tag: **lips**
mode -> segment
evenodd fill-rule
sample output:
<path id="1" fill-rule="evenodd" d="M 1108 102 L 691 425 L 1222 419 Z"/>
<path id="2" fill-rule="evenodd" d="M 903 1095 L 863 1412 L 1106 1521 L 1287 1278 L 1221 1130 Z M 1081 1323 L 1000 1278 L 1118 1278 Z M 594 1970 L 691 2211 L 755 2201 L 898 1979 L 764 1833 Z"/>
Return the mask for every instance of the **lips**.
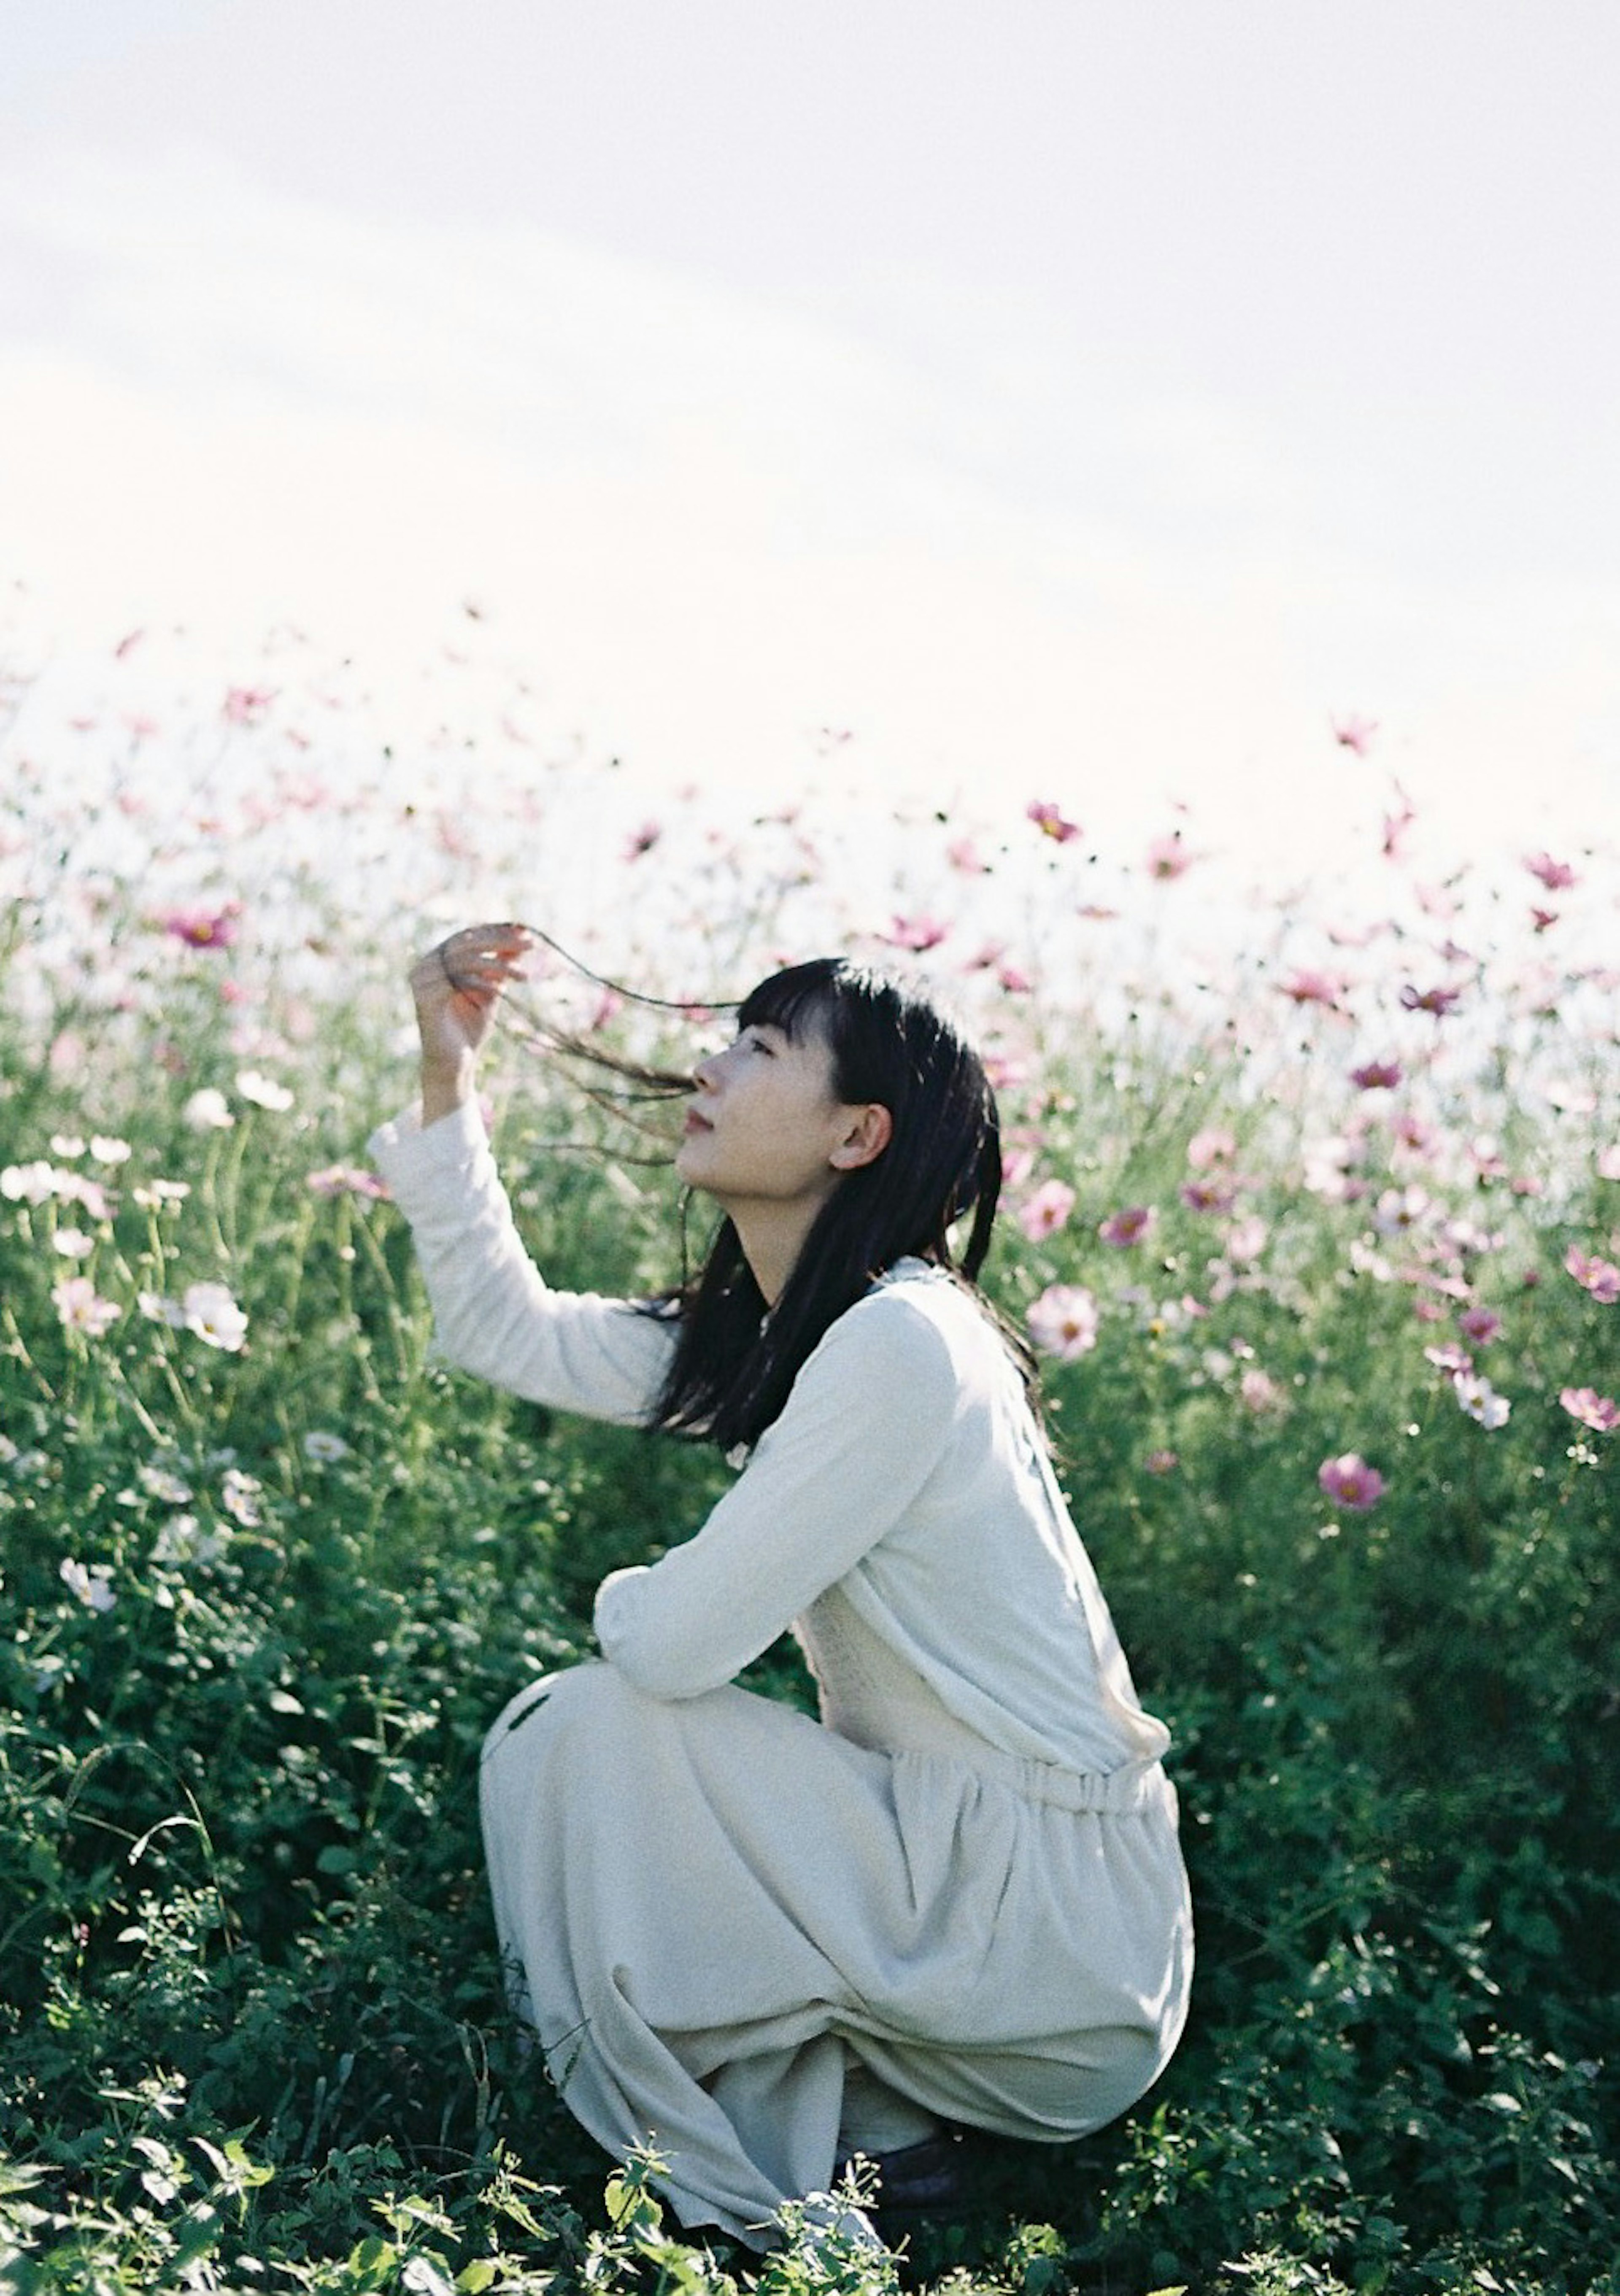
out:
<path id="1" fill-rule="evenodd" d="M 712 1127 L 710 1121 L 695 1110 L 687 1111 L 683 1128 L 684 1135 L 688 1137 L 711 1131 Z"/>

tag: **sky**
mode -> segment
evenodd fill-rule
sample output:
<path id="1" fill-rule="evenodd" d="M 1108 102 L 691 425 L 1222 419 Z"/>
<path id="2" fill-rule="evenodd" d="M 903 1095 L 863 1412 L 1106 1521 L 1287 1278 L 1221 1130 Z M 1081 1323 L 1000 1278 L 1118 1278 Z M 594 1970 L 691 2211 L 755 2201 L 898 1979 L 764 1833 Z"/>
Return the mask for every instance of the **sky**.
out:
<path id="1" fill-rule="evenodd" d="M 829 755 L 869 800 L 1057 800 L 1102 837 L 1145 837 L 1185 803 L 1209 836 L 1286 860 L 1319 859 L 1393 776 L 1451 836 L 1485 847 L 1620 836 L 1620 308 L 1612 276 L 1620 229 L 1620 12 L 1597 0 L 0 0 L 0 583 L 21 583 L 58 654 L 98 659 L 132 626 L 179 621 L 245 675 L 265 631 L 287 619 L 366 663 L 398 697 L 469 603 L 551 719 L 654 790 L 689 781 L 766 804 L 788 798 Z M 1365 758 L 1332 738 L 1349 715 L 1377 725 Z"/>

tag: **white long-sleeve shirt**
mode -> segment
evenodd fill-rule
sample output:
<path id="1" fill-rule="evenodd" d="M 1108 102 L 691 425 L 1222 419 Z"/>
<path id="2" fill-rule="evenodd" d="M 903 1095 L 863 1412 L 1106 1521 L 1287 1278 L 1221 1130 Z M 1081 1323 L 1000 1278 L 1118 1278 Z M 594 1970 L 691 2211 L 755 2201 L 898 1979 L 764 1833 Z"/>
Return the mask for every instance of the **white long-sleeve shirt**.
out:
<path id="1" fill-rule="evenodd" d="M 613 1572 L 599 1588 L 593 1620 L 603 1655 L 648 1695 L 681 1700 L 726 1683 L 792 1626 L 823 1681 L 824 1713 L 843 1733 L 876 1743 L 964 1730 L 1001 1753 L 1081 1772 L 1108 1773 L 1161 1755 L 1169 1734 L 1141 1709 L 1092 1568 L 1070 1520 L 1007 1347 L 968 1294 L 942 1270 L 904 1260 L 832 1324 L 802 1366 L 781 1412 L 698 1532 L 653 1564 Z M 471 1104 L 423 1129 L 409 1115 L 379 1128 L 371 1151 L 413 1228 L 442 1359 L 534 1401 L 630 1423 L 647 1420 L 665 1375 L 675 1338 L 672 1323 L 627 1301 L 547 1288 L 519 1241 L 477 1111 Z"/>

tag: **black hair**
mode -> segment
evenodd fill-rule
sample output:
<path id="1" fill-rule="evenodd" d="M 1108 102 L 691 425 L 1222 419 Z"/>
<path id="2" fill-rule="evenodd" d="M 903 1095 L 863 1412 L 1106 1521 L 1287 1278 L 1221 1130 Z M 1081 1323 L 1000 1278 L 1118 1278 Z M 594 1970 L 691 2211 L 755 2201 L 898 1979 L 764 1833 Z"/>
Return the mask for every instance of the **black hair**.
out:
<path id="1" fill-rule="evenodd" d="M 832 1051 L 832 1089 L 839 1102 L 882 1103 L 892 1119 L 890 1142 L 871 1162 L 844 1174 L 818 1213 L 780 1297 L 769 1313 L 730 1218 L 723 1219 L 700 1273 L 653 1311 L 678 1310 L 679 1336 L 652 1423 L 731 1447 L 753 1443 L 781 1411 L 798 1371 L 834 1321 L 898 1261 L 912 1255 L 956 1275 L 987 1310 L 974 1283 L 988 1250 L 1001 1182 L 1000 1128 L 994 1095 L 976 1052 L 925 996 L 889 976 L 842 958 L 826 957 L 791 966 L 760 983 L 737 1007 L 737 1029 L 772 1025 L 794 1042 L 819 1033 Z M 992 1315 L 1028 1377 L 1028 1352 Z M 958 1262 L 950 1231 L 970 1222 Z"/>

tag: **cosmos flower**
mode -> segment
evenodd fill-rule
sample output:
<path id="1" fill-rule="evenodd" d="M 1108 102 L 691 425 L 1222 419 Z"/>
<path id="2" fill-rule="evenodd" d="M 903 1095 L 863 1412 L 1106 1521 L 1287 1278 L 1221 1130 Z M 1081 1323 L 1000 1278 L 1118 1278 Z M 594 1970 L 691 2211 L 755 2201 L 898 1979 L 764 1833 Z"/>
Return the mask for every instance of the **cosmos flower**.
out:
<path id="1" fill-rule="evenodd" d="M 1399 1062 L 1394 1060 L 1373 1060 L 1349 1071 L 1349 1080 L 1361 1090 L 1395 1089 L 1403 1079 L 1403 1071 Z"/>
<path id="2" fill-rule="evenodd" d="M 1059 1231 L 1067 1222 L 1076 1200 L 1074 1190 L 1062 1180 L 1051 1179 L 1041 1184 L 1018 1210 L 1017 1220 L 1025 1236 L 1032 1242 L 1040 1242 Z"/>
<path id="3" fill-rule="evenodd" d="M 1524 866 L 1549 892 L 1568 890 L 1578 882 L 1577 874 L 1569 864 L 1555 859 L 1550 853 L 1544 851 L 1525 857 Z"/>
<path id="4" fill-rule="evenodd" d="M 1115 1249 L 1123 1249 L 1145 1241 L 1156 1223 L 1156 1211 L 1150 1206 L 1131 1205 L 1115 1211 L 1099 1224 L 1097 1233 L 1103 1242 Z"/>
<path id="5" fill-rule="evenodd" d="M 1506 1423 L 1510 1409 L 1509 1400 L 1496 1392 L 1488 1380 L 1474 1371 L 1455 1373 L 1451 1383 L 1460 1408 L 1490 1431 Z"/>
<path id="6" fill-rule="evenodd" d="M 1368 754 L 1377 729 L 1377 722 L 1356 713 L 1350 713 L 1330 721 L 1335 742 L 1363 758 Z"/>
<path id="7" fill-rule="evenodd" d="M 294 1096 L 291 1090 L 275 1079 L 256 1070 L 239 1070 L 235 1078 L 236 1087 L 242 1097 L 258 1107 L 274 1112 L 284 1112 L 293 1106 Z"/>
<path id="8" fill-rule="evenodd" d="M 317 1464 L 334 1464 L 348 1456 L 349 1447 L 346 1441 L 334 1432 L 313 1429 L 304 1436 L 301 1447 L 306 1458 Z"/>
<path id="9" fill-rule="evenodd" d="M 201 1130 L 230 1128 L 235 1120 L 224 1094 L 216 1087 L 201 1087 L 191 1095 L 182 1111 L 183 1120 L 192 1128 Z"/>
<path id="10" fill-rule="evenodd" d="M 1082 832 L 1081 824 L 1065 817 L 1054 801 L 1036 800 L 1030 803 L 1026 809 L 1027 817 L 1046 836 L 1059 843 L 1065 843 L 1080 836 Z"/>
<path id="11" fill-rule="evenodd" d="M 234 945 L 238 937 L 239 904 L 228 903 L 217 912 L 197 909 L 170 911 L 159 919 L 163 931 L 190 947 L 203 949 L 226 949 Z"/>
<path id="12" fill-rule="evenodd" d="M 1025 1320 L 1036 1349 L 1064 1362 L 1076 1359 L 1096 1347 L 1099 1313 L 1093 1295 L 1085 1287 L 1068 1285 L 1049 1285 L 1028 1308 Z"/>
<path id="13" fill-rule="evenodd" d="M 1560 1392 L 1559 1400 L 1564 1409 L 1583 1424 L 1598 1432 L 1612 1431 L 1620 1423 L 1620 1407 L 1613 1398 L 1599 1396 L 1593 1389 L 1566 1387 Z"/>
<path id="14" fill-rule="evenodd" d="M 81 1275 L 64 1278 L 52 1287 L 52 1299 L 64 1329 L 77 1332 L 90 1339 L 102 1337 L 124 1313 L 120 1306 L 97 1295 L 92 1278 Z"/>
<path id="15" fill-rule="evenodd" d="M 1612 1263 L 1588 1254 L 1575 1245 L 1570 1245 L 1563 1263 L 1567 1272 L 1600 1304 L 1612 1304 L 1620 1298 L 1620 1269 Z"/>
<path id="16" fill-rule="evenodd" d="M 1320 1488 L 1335 1504 L 1353 1512 L 1366 1512 L 1377 1504 L 1387 1488 L 1384 1477 L 1353 1451 L 1322 1462 L 1317 1480 Z"/>
<path id="17" fill-rule="evenodd" d="M 117 1596 L 111 1584 L 111 1565 L 98 1564 L 87 1569 L 71 1557 L 62 1560 L 59 1575 L 70 1590 L 87 1609 L 103 1615 L 114 1607 Z"/>
<path id="18" fill-rule="evenodd" d="M 243 1345 L 249 1320 L 225 1284 L 205 1282 L 188 1285 L 180 1304 L 184 1328 L 210 1346 L 226 1352 L 238 1352 Z"/>

